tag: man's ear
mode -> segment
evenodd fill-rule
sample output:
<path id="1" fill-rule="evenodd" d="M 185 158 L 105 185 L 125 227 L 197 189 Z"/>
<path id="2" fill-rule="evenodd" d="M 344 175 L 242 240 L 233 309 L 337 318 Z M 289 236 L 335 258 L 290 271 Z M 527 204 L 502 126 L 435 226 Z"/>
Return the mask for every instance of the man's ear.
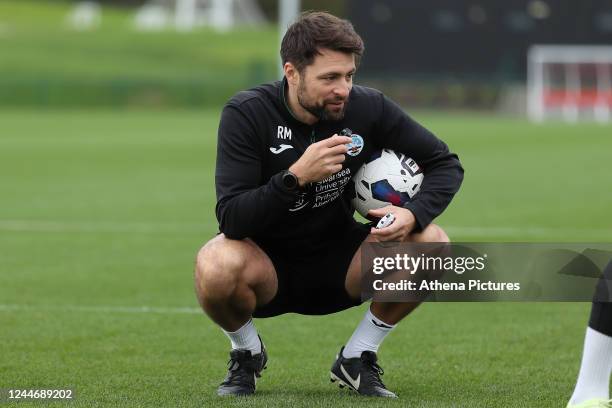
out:
<path id="1" fill-rule="evenodd" d="M 293 86 L 297 86 L 299 79 L 299 73 L 297 69 L 292 63 L 288 62 L 286 62 L 283 67 L 285 76 L 287 79 L 288 83 L 289 83 Z"/>

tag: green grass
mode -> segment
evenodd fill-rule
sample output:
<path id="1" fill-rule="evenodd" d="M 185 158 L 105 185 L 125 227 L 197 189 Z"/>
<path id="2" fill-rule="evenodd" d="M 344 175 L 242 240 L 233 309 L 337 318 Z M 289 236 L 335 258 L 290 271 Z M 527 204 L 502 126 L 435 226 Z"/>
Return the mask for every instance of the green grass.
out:
<path id="1" fill-rule="evenodd" d="M 75 387 L 77 396 L 72 406 L 295 406 L 538 407 L 563 406 L 571 393 L 577 371 L 589 305 L 585 303 L 463 303 L 425 304 L 399 326 L 380 349 L 386 384 L 400 395 L 400 401 L 363 400 L 328 384 L 328 370 L 339 347 L 347 340 L 362 314 L 364 307 L 325 317 L 286 316 L 256 321 L 270 351 L 269 368 L 259 383 L 258 395 L 248 400 L 220 400 L 214 392 L 224 373 L 229 341 L 197 308 L 192 285 L 193 257 L 198 247 L 215 234 L 213 172 L 218 111 L 20 111 L 0 111 L 0 387 L 33 388 Z M 460 156 L 466 169 L 465 185 L 445 214 L 438 221 L 456 241 L 577 241 L 610 242 L 612 195 L 609 186 L 611 139 L 607 128 L 594 125 L 530 125 L 524 122 L 477 115 L 423 113 L 414 116 L 446 140 Z M 129 308 L 158 307 L 147 314 Z"/>
<path id="2" fill-rule="evenodd" d="M 218 106 L 239 89 L 277 77 L 278 33 L 274 25 L 257 28 L 240 28 L 228 33 L 221 33 L 205 28 L 186 33 L 169 29 L 157 32 L 144 32 L 136 30 L 133 23 L 135 8 L 103 7 L 102 22 L 99 28 L 89 31 L 73 31 L 66 22 L 72 5 L 65 1 L 47 2 L 36 0 L 1 0 L 0 6 L 0 104 L 6 106 L 66 106 L 101 105 L 105 106 L 155 104 L 166 106 L 206 104 Z M 138 90 L 139 98 L 132 96 Z"/>
<path id="3" fill-rule="evenodd" d="M 0 73 L 30 75 L 46 78 L 54 77 L 82 79 L 101 79 L 132 78 L 143 80 L 150 80 L 219 78 L 243 71 L 249 61 L 272 65 L 276 62 L 278 36 L 276 27 L 272 26 L 261 29 L 241 29 L 227 33 L 218 33 L 209 29 L 199 29 L 188 33 L 180 32 L 170 29 L 157 32 L 144 32 L 134 29 L 132 19 L 136 9 L 129 8 L 123 9 L 103 8 L 101 27 L 95 30 L 82 32 L 71 30 L 66 21 L 70 8 L 70 3 L 14 0 L 3 0 L 0 4 L 0 21 L 2 28 L 0 42 L 3 57 L 0 61 Z"/>

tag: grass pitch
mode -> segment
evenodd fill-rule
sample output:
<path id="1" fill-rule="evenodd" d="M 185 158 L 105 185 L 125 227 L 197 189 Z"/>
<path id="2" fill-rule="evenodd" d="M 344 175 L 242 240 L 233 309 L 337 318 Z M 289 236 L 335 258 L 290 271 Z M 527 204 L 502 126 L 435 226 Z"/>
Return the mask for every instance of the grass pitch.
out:
<path id="1" fill-rule="evenodd" d="M 193 257 L 199 246 L 215 234 L 213 173 L 218 112 L 64 111 L 1 111 L 0 122 L 0 388 L 75 388 L 76 398 L 69 406 L 294 406 L 537 407 L 564 406 L 571 393 L 577 371 L 589 305 L 585 303 L 452 303 L 423 305 L 391 334 L 379 351 L 386 384 L 401 397 L 396 401 L 365 400 L 329 384 L 328 372 L 335 355 L 363 314 L 364 307 L 325 317 L 286 316 L 255 321 L 271 356 L 255 397 L 246 399 L 219 399 L 214 393 L 224 374 L 229 344 L 219 330 L 197 309 L 192 283 Z M 467 171 L 464 186 L 445 214 L 436 221 L 445 227 L 454 241 L 555 241 L 610 242 L 612 195 L 610 187 L 612 139 L 608 128 L 595 125 L 530 125 L 522 121 L 477 115 L 416 113 L 414 117 L 436 132 L 459 154 Z"/>
<path id="2" fill-rule="evenodd" d="M 164 30 L 149 32 L 136 30 L 134 23 L 136 8 L 101 6 L 101 25 L 95 29 L 82 31 L 71 29 L 67 21 L 74 6 L 74 1 L 22 0 L 1 0 L 0 8 L 0 106 L 77 106 L 202 106 L 220 106 L 237 91 L 278 77 L 278 29 L 273 24 L 255 28 L 240 28 L 227 33 L 220 33 L 206 27 L 189 32 L 178 32 L 170 27 Z"/>

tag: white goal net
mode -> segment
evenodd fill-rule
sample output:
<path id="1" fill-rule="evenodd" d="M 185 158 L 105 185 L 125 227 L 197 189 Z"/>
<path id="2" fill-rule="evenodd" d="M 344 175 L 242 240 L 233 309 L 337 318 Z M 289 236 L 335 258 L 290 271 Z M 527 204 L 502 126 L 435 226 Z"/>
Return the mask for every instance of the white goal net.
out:
<path id="1" fill-rule="evenodd" d="M 528 113 L 531 120 L 539 122 L 550 119 L 560 119 L 569 122 L 576 122 L 584 120 L 606 123 L 611 121 L 612 99 L 612 46 L 574 46 L 552 45 L 536 45 L 531 47 L 528 53 L 528 76 L 527 80 L 528 100 Z"/>

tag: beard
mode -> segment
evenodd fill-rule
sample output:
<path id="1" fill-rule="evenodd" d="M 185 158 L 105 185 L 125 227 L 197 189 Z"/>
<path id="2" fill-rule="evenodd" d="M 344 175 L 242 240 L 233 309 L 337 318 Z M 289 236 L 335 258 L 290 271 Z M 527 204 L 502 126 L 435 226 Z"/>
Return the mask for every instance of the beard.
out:
<path id="1" fill-rule="evenodd" d="M 312 102 L 308 100 L 307 94 L 304 82 L 301 81 L 297 91 L 297 99 L 300 106 L 320 120 L 327 121 L 341 121 L 344 117 L 349 98 L 345 99 L 339 97 L 335 98 L 332 100 L 325 100 L 321 103 Z M 338 103 L 343 101 L 344 103 L 341 110 L 333 110 L 328 105 L 332 103 Z"/>

